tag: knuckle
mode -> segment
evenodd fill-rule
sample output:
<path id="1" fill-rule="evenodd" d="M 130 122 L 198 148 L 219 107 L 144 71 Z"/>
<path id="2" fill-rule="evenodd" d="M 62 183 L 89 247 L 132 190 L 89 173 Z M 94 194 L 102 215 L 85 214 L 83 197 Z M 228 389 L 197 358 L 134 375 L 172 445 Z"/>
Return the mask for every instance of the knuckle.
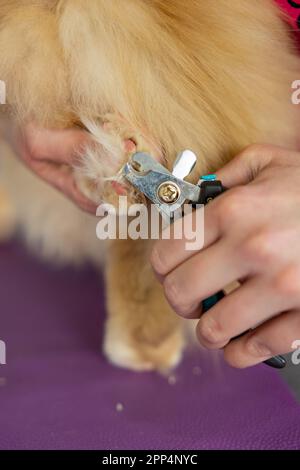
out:
<path id="1" fill-rule="evenodd" d="M 300 270 L 299 266 L 291 265 L 286 268 L 279 273 L 274 279 L 273 283 L 273 287 L 276 292 L 283 296 L 289 296 L 300 298 Z"/>
<path id="2" fill-rule="evenodd" d="M 245 206 L 249 203 L 248 195 L 249 196 L 248 188 L 244 188 L 240 187 L 231 190 L 220 199 L 218 205 L 219 213 L 219 217 L 222 225 L 229 223 L 231 224 L 238 220 L 243 216 L 245 210 Z"/>
<path id="3" fill-rule="evenodd" d="M 261 168 L 266 166 L 275 158 L 276 154 L 276 147 L 272 145 L 266 144 L 252 144 L 245 149 L 237 158 L 239 163 L 244 169 L 248 174 L 249 180 L 254 180 Z"/>
<path id="4" fill-rule="evenodd" d="M 244 150 L 240 155 L 241 160 L 246 160 L 247 162 L 258 155 L 272 155 L 274 147 L 272 145 L 255 143 L 250 145 L 244 149 Z"/>
<path id="5" fill-rule="evenodd" d="M 278 256 L 278 251 L 275 243 L 274 242 L 274 237 L 271 231 L 264 231 L 252 237 L 245 241 L 240 250 L 242 257 L 245 261 L 253 263 L 258 265 L 258 266 L 267 264 L 274 261 Z"/>

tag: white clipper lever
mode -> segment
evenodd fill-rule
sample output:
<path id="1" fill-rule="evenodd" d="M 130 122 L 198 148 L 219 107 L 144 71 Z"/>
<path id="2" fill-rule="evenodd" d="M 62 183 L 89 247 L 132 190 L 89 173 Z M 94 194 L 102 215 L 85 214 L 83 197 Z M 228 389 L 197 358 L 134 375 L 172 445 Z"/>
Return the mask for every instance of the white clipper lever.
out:
<path id="1" fill-rule="evenodd" d="M 172 175 L 179 179 L 184 180 L 191 172 L 194 168 L 196 164 L 197 160 L 195 153 L 190 150 L 185 150 L 178 154 L 178 155 L 175 161 L 172 172 Z"/>

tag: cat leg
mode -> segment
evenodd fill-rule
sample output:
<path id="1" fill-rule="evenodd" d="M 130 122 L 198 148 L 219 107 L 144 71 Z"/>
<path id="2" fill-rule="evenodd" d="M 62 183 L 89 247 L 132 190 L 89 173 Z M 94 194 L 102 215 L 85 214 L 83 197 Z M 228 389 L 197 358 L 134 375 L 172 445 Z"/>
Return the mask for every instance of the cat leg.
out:
<path id="1" fill-rule="evenodd" d="M 104 344 L 104 351 L 110 362 L 122 367 L 138 371 L 151 370 L 159 370 L 163 371 L 171 369 L 177 365 L 181 358 L 184 345 L 184 335 L 181 321 L 171 310 L 164 297 L 162 288 L 154 276 L 148 260 L 150 243 L 146 240 L 117 240 L 112 242 L 109 250 L 107 264 L 107 294 L 108 314 Z"/>

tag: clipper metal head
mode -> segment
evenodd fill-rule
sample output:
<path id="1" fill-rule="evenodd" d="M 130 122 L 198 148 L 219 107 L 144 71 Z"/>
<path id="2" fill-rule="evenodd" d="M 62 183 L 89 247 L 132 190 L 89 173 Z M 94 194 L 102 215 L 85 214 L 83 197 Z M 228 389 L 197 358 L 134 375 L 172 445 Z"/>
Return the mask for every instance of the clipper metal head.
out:
<path id="1" fill-rule="evenodd" d="M 134 154 L 129 162 L 123 168 L 123 175 L 137 190 L 141 192 L 153 203 L 157 206 L 161 213 L 171 219 L 173 218 L 175 211 L 179 209 L 186 201 L 191 201 L 196 203 L 199 199 L 200 193 L 200 187 L 184 181 L 184 178 L 190 174 L 196 163 L 197 159 L 195 154 L 189 150 L 185 150 L 179 154 L 175 162 L 172 172 L 170 172 L 163 166 L 153 159 L 153 157 L 145 153 L 139 152 Z"/>

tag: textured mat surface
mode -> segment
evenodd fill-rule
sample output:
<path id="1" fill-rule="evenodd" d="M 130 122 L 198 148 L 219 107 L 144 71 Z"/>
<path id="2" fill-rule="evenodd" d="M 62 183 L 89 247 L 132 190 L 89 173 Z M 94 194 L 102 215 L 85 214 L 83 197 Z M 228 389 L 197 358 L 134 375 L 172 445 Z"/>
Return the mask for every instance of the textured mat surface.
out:
<path id="1" fill-rule="evenodd" d="M 93 270 L 87 268 L 77 272 L 71 269 L 58 270 L 47 267 L 30 256 L 17 244 L 0 246 L 0 338 L 7 344 L 7 365 L 0 365 L 0 449 L 242 449 L 291 449 L 300 448 L 300 411 L 299 406 L 277 374 L 265 366 L 259 366 L 246 371 L 237 371 L 215 361 L 210 354 L 206 355 L 198 351 L 190 352 L 174 376 L 168 379 L 152 373 L 136 374 L 118 369 L 107 364 L 100 351 L 100 344 L 104 314 L 103 291 L 99 277 Z"/>

